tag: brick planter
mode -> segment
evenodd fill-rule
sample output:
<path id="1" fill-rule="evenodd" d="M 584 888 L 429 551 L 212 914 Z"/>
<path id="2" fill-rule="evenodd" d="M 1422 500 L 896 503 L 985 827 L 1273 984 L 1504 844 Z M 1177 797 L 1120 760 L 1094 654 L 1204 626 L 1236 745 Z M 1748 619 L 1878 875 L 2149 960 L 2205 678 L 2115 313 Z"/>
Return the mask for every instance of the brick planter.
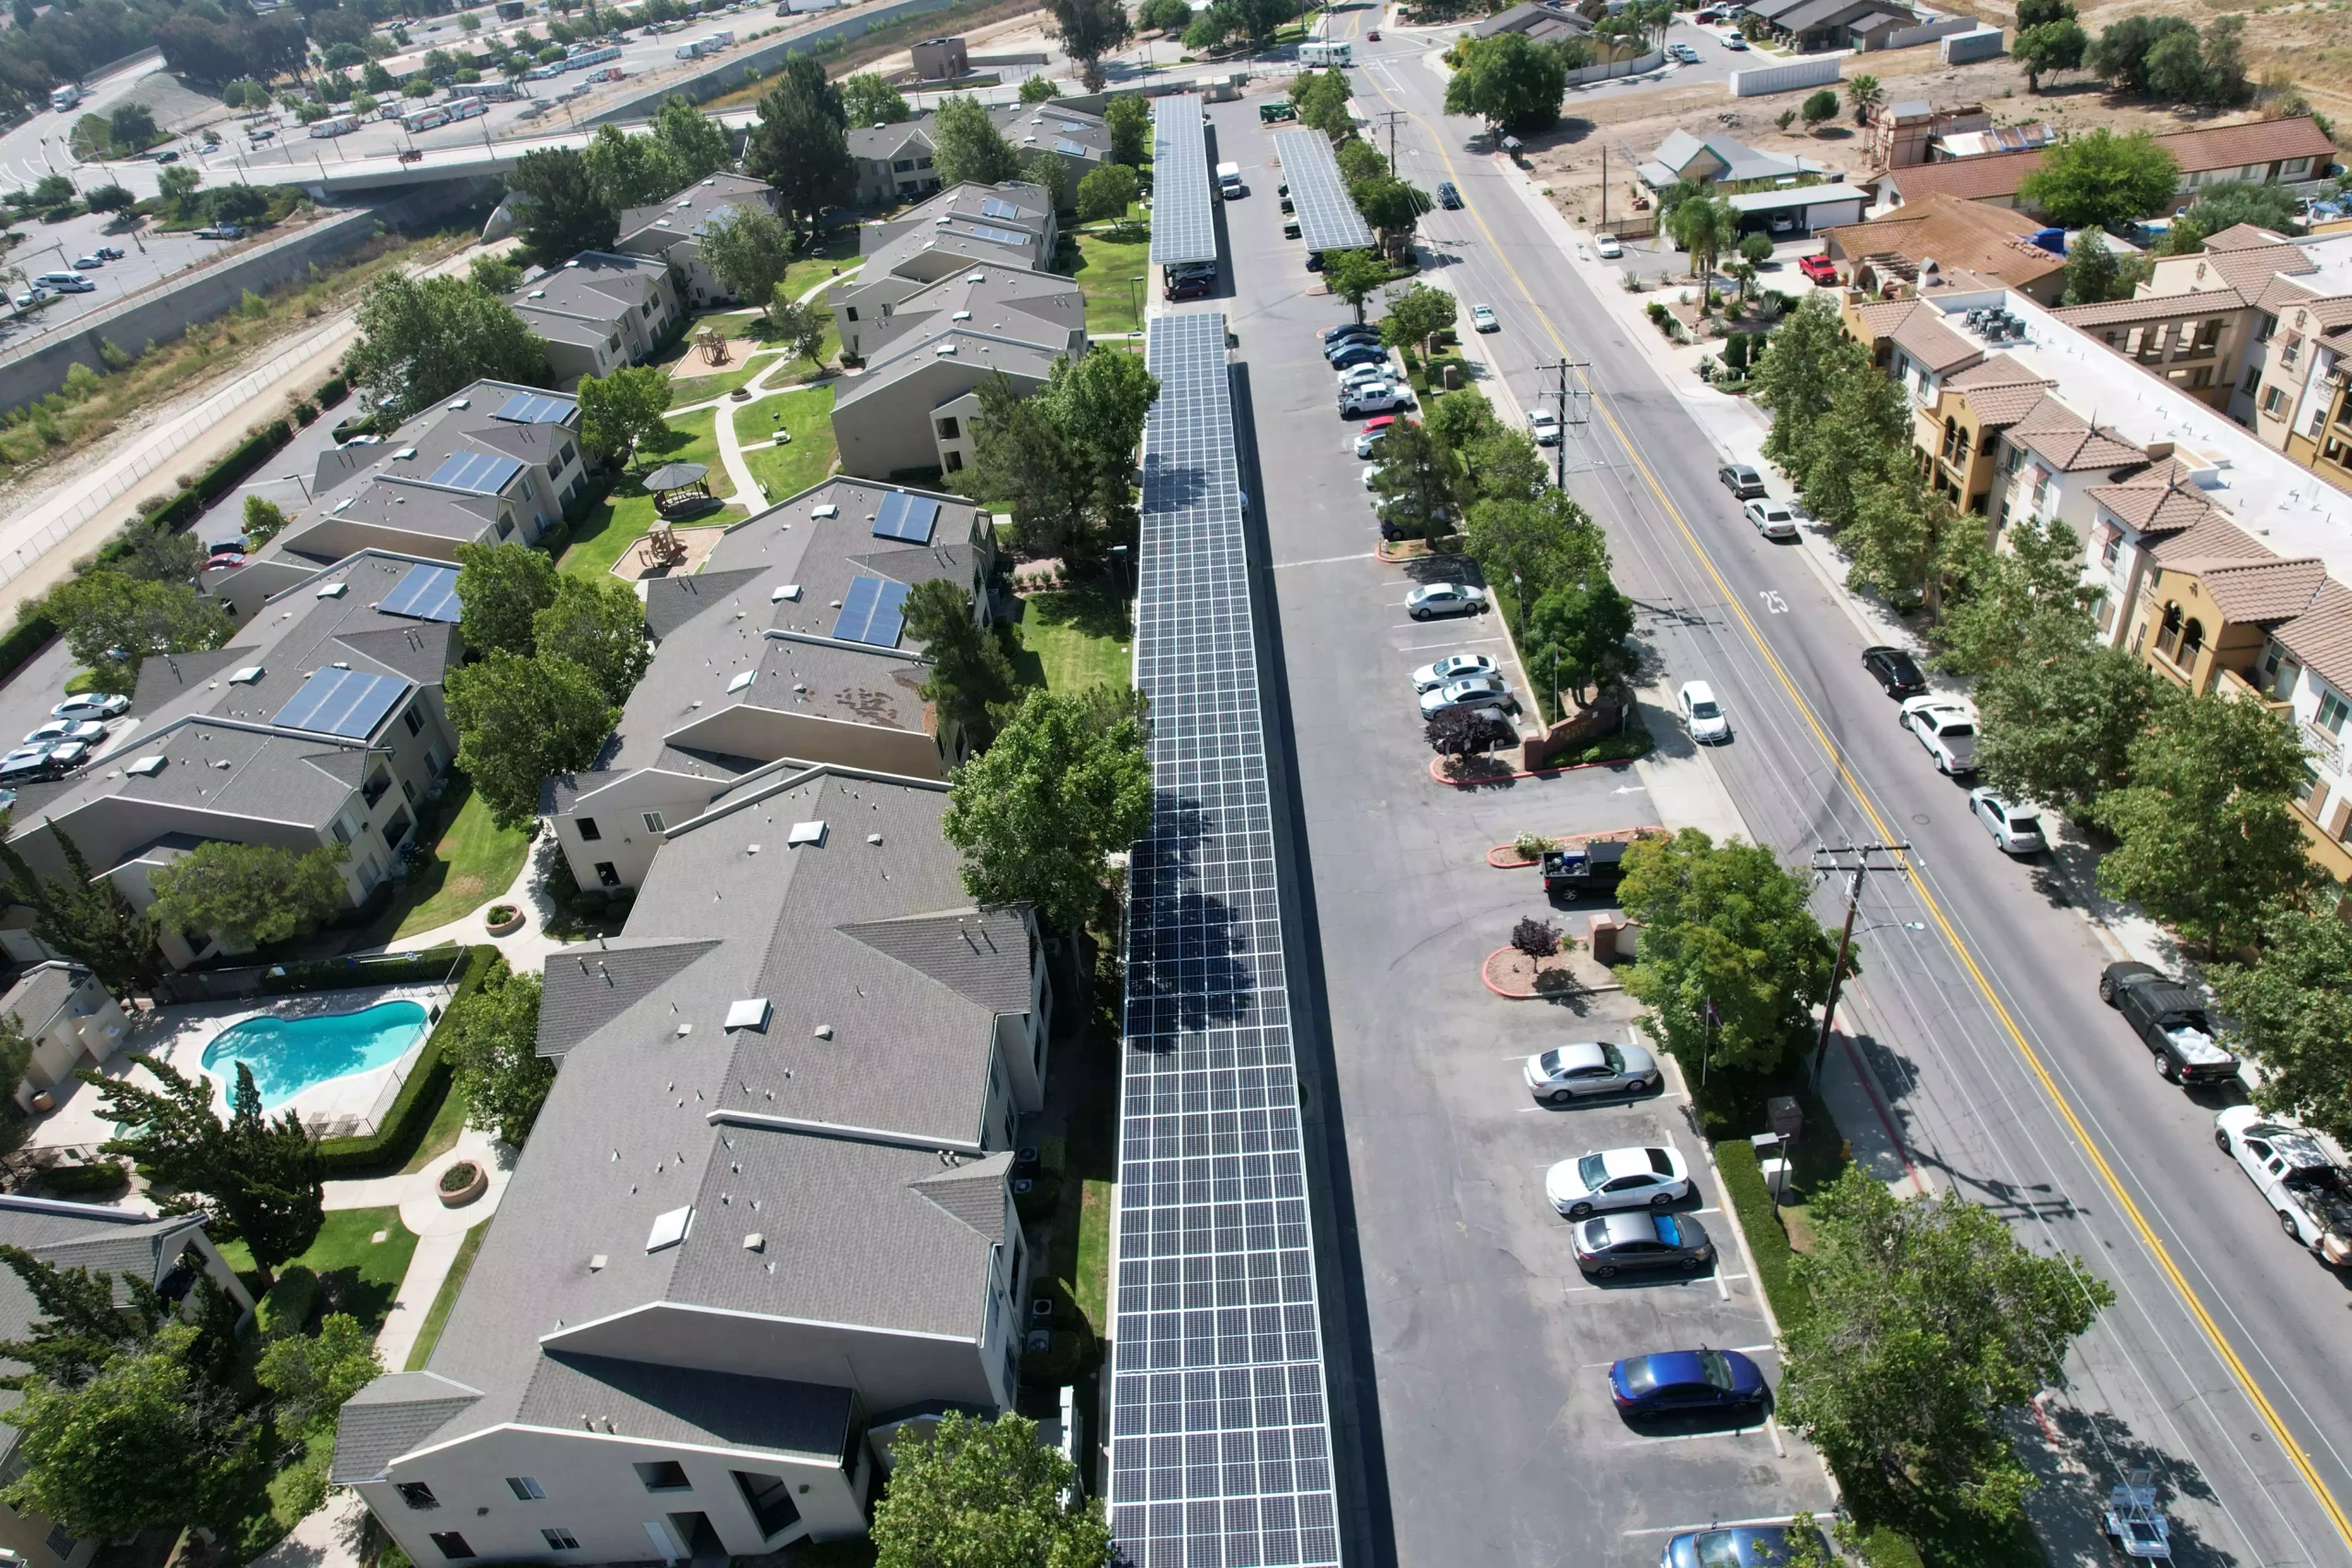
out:
<path id="1" fill-rule="evenodd" d="M 469 1161 L 450 1167 L 436 1183 L 436 1193 L 443 1207 L 453 1209 L 463 1207 L 480 1199 L 487 1191 L 488 1177 L 486 1169 L 478 1164 Z M 469 1173 L 469 1179 L 454 1189 L 448 1185 L 449 1179 L 460 1173 Z"/>

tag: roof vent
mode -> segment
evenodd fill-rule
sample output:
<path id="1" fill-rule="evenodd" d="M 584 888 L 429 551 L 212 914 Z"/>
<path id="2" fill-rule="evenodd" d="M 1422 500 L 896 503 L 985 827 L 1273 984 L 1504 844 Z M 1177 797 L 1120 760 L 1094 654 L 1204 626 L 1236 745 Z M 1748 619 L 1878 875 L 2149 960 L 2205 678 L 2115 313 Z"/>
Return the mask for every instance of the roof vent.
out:
<path id="1" fill-rule="evenodd" d="M 131 776 L 151 777 L 158 775 L 165 767 L 168 759 L 161 753 L 136 759 L 125 765 L 124 772 Z"/>
<path id="2" fill-rule="evenodd" d="M 935 356 L 956 356 L 958 351 L 957 344 L 952 342 L 937 346 L 934 351 Z"/>
<path id="3" fill-rule="evenodd" d="M 588 1267 L 592 1272 L 600 1271 L 608 1265 L 608 1255 L 601 1254 L 593 1255 L 589 1261 Z"/>
<path id="4" fill-rule="evenodd" d="M 868 834 L 866 840 L 870 845 L 880 845 L 883 841 L 883 836 L 879 833 Z"/>
<path id="5" fill-rule="evenodd" d="M 739 693 L 749 687 L 755 681 L 756 670 L 741 671 L 730 680 L 727 689 L 729 694 Z"/>
<path id="6" fill-rule="evenodd" d="M 694 1213 L 692 1204 L 659 1214 L 653 1221 L 646 1241 L 645 1251 L 650 1254 L 681 1243 L 689 1234 Z"/>
<path id="7" fill-rule="evenodd" d="M 976 271 L 967 275 L 965 279 L 967 284 L 978 284 L 985 281 L 986 274 L 980 271 Z"/>
<path id="8" fill-rule="evenodd" d="M 526 298 L 536 299 L 545 299 L 545 289 L 536 289 L 529 292 Z"/>
<path id="9" fill-rule="evenodd" d="M 445 406 L 447 410 L 453 412 L 465 410 L 470 407 L 470 398 L 459 398 L 451 400 Z"/>
<path id="10" fill-rule="evenodd" d="M 347 592 L 348 584 L 341 581 L 328 583 L 317 590 L 315 597 L 322 599 L 334 599 L 343 597 Z"/>
<path id="11" fill-rule="evenodd" d="M 417 450 L 413 446 L 397 450 L 393 455 L 396 459 L 412 460 L 417 456 Z"/>
<path id="12" fill-rule="evenodd" d="M 837 503 L 828 502 L 814 507 L 810 514 L 812 519 L 829 519 L 839 516 L 840 509 Z"/>
<path id="13" fill-rule="evenodd" d="M 796 823 L 790 829 L 787 840 L 788 846 L 813 845 L 821 847 L 826 835 L 826 823 L 820 819 Z"/>
<path id="14" fill-rule="evenodd" d="M 833 1027 L 828 1023 L 820 1023 L 815 1027 L 813 1033 L 816 1038 L 830 1040 L 833 1037 Z"/>
<path id="15" fill-rule="evenodd" d="M 230 678 L 231 683 L 240 683 L 250 684 L 256 683 L 264 677 L 266 671 L 264 666 L 256 665 L 243 668 L 233 672 Z"/>
<path id="16" fill-rule="evenodd" d="M 772 592 L 771 603 L 788 601 L 797 601 L 801 597 L 802 586 L 795 582 L 777 586 Z"/>
<path id="17" fill-rule="evenodd" d="M 567 261 L 563 264 L 566 269 L 575 269 L 580 266 L 580 263 L 576 258 Z"/>
<path id="18" fill-rule="evenodd" d="M 769 999 L 765 998 L 738 999 L 730 1006 L 723 1027 L 728 1030 L 747 1029 L 765 1032 L 771 1010 Z"/>
<path id="19" fill-rule="evenodd" d="M 962 310 L 953 313 L 951 320 L 961 321 L 972 320 L 972 312 L 968 310 Z"/>
<path id="20" fill-rule="evenodd" d="M 742 1246 L 745 1250 L 756 1253 L 764 1251 L 764 1237 L 763 1233 L 749 1233 L 743 1237 Z"/>

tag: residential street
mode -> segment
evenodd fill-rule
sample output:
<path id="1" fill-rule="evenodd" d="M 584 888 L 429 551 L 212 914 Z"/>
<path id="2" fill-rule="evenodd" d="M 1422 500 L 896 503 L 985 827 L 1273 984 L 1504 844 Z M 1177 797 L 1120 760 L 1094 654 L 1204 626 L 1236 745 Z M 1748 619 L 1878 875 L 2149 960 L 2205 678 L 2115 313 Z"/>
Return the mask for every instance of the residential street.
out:
<path id="1" fill-rule="evenodd" d="M 1865 630 L 1798 547 L 1758 537 L 1713 478 L 1720 457 L 1679 388 L 1666 385 L 1597 289 L 1614 275 L 1576 259 L 1503 164 L 1469 150 L 1476 124 L 1444 118 L 1427 33 L 1362 42 L 1377 12 L 1335 14 L 1330 37 L 1356 37 L 1360 109 L 1396 110 L 1400 173 L 1426 189 L 1452 178 L 1468 206 L 1426 216 L 1420 234 L 1464 302 L 1492 303 L 1505 325 L 1484 347 L 1504 372 L 1503 412 L 1533 407 L 1539 364 L 1589 362 L 1589 407 L 1571 414 L 1569 487 L 1611 532 L 1619 583 L 1640 604 L 1650 687 L 1705 678 L 1728 706 L 1735 739 L 1696 764 L 1679 735 L 1662 735 L 1663 766 L 1712 766 L 1757 837 L 1799 864 L 1819 846 L 1908 840 L 1912 874 L 1872 877 L 1856 926 L 1863 972 L 1841 1009 L 1918 1179 L 2009 1213 L 2030 1245 L 2073 1251 L 2117 1289 L 2029 1438 L 2044 1483 L 2030 1506 L 2057 1562 L 2105 1561 L 2098 1506 L 2130 1470 L 2153 1469 L 2173 1520 L 2176 1561 L 2244 1565 L 2341 1562 L 2352 1540 L 2336 1500 L 2352 1496 L 2352 1354 L 2345 1348 L 2346 1284 L 2290 1241 L 2211 1141 L 2216 1098 L 2172 1087 L 2095 988 L 2110 951 L 2062 873 L 2006 861 L 1859 664 Z M 1217 158 L 1238 161 L 1258 195 L 1224 209 L 1239 298 L 1227 300 L 1256 429 L 1291 732 L 1345 1148 L 1371 1391 L 1363 1402 L 1377 1537 L 1405 1563 L 1507 1552 L 1514 1562 L 1594 1562 L 1593 1540 L 1624 1532 L 1607 1562 L 1654 1561 L 1660 1528 L 1821 1506 L 1827 1488 L 1813 1461 L 1737 1436 L 1709 1436 L 1624 1464 L 1592 1435 L 1592 1361 L 1657 1348 L 1657 1335 L 1743 1333 L 1662 1307 L 1606 1325 L 1556 1286 L 1560 1251 L 1530 1227 L 1544 1159 L 1669 1133 L 1695 1155 L 1689 1129 L 1659 1105 L 1560 1112 L 1530 1110 L 1509 1058 L 1541 1043 L 1606 1036 L 1623 1010 L 1601 997 L 1591 1018 L 1483 995 L 1476 965 L 1541 898 L 1481 856 L 1519 830 L 1586 831 L 1657 821 L 1634 769 L 1597 770 L 1467 796 L 1431 784 L 1404 675 L 1409 665 L 1499 635 L 1489 626 L 1412 625 L 1400 611 L 1407 573 L 1371 559 L 1372 519 L 1310 333 L 1345 318 L 1344 304 L 1299 293 L 1300 249 L 1279 239 L 1266 138 L 1250 100 L 1216 109 Z M 1823 888 L 1815 907 L 1833 919 L 1841 888 Z M 1635 1288 L 1645 1303 L 1694 1287 Z"/>

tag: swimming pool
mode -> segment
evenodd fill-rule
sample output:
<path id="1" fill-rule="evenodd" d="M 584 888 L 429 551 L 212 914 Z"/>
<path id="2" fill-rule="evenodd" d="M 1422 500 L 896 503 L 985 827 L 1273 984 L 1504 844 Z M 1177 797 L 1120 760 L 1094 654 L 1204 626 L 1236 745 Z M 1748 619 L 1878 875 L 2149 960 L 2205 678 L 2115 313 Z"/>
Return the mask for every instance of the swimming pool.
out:
<path id="1" fill-rule="evenodd" d="M 203 1050 L 202 1068 L 233 1085 L 235 1062 L 243 1061 L 251 1068 L 266 1109 L 275 1110 L 305 1090 L 329 1080 L 392 1065 L 424 1036 L 428 1021 L 425 1007 L 413 1000 L 393 1000 L 356 1012 L 294 1019 L 263 1016 L 247 1020 L 222 1032 Z"/>

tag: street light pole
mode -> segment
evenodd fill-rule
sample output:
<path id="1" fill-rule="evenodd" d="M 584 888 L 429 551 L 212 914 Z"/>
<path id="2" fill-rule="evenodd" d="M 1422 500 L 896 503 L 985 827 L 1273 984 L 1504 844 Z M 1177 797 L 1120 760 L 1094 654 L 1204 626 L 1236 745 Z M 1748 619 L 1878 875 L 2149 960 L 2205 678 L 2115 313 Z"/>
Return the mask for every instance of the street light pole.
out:
<path id="1" fill-rule="evenodd" d="M 1144 276 L 1139 275 L 1130 278 L 1131 311 L 1137 324 L 1135 331 L 1139 333 L 1142 330 L 1143 318 L 1140 302 L 1140 286 L 1145 280 Z"/>

